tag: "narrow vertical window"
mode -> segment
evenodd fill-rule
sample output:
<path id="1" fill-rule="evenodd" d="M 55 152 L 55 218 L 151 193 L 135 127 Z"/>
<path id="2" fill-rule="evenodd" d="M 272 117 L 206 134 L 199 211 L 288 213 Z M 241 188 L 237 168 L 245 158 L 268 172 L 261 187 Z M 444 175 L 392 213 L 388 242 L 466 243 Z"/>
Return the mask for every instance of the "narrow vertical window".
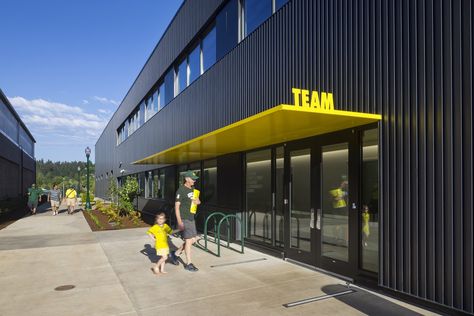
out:
<path id="1" fill-rule="evenodd" d="M 279 10 L 280 8 L 286 4 L 289 0 L 275 0 L 275 11 Z"/>
<path id="2" fill-rule="evenodd" d="M 176 79 L 177 85 L 177 94 L 181 93 L 187 86 L 187 61 L 185 58 L 181 63 L 178 68 L 177 77 L 177 81 Z"/>
<path id="3" fill-rule="evenodd" d="M 165 83 L 164 81 L 165 89 L 165 95 L 164 102 L 163 106 L 166 106 L 174 97 L 174 74 L 175 72 L 173 66 L 167 73 L 165 76 Z"/>
<path id="4" fill-rule="evenodd" d="M 193 82 L 199 77 L 201 73 L 200 62 L 200 47 L 199 45 L 193 49 L 189 56 L 188 60 L 189 84 Z"/>
<path id="5" fill-rule="evenodd" d="M 212 66 L 216 61 L 216 31 L 215 27 L 213 27 L 203 40 L 202 43 L 202 68 L 203 72 L 204 72 Z"/>
<path id="6" fill-rule="evenodd" d="M 165 106 L 166 96 L 166 91 L 164 81 L 159 87 L 159 110 L 160 110 Z"/>
<path id="7" fill-rule="evenodd" d="M 246 36 L 255 30 L 259 26 L 267 19 L 271 16 L 272 12 L 272 0 L 244 0 L 245 32 L 245 36 Z"/>
<path id="8" fill-rule="evenodd" d="M 155 113 L 158 112 L 159 108 L 158 97 L 158 90 L 156 90 L 153 94 L 153 108 Z"/>
<path id="9" fill-rule="evenodd" d="M 225 55 L 237 45 L 238 41 L 238 0 L 231 0 L 219 13 L 216 18 L 216 24 L 217 50 L 216 56 L 217 60 L 221 59 Z"/>

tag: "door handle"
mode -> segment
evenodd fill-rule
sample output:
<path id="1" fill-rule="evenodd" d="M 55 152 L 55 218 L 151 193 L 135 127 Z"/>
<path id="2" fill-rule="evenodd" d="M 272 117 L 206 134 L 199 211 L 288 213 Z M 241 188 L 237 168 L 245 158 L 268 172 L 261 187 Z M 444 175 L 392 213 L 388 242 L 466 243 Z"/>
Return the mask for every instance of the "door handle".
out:
<path id="1" fill-rule="evenodd" d="M 321 209 L 319 208 L 317 209 L 316 224 L 316 229 L 321 230 Z"/>
<path id="2" fill-rule="evenodd" d="M 310 215 L 311 213 L 310 218 L 310 228 L 313 229 L 314 229 L 314 208 L 311 208 L 310 211 L 311 212 Z"/>

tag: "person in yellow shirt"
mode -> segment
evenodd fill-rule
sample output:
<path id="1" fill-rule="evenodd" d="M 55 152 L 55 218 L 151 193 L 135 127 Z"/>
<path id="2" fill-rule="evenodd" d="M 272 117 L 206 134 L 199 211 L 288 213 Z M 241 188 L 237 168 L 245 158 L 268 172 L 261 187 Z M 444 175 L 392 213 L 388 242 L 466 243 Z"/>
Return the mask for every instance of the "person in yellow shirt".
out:
<path id="1" fill-rule="evenodd" d="M 363 244 L 366 248 L 368 246 L 367 242 L 370 234 L 370 230 L 369 223 L 370 218 L 369 209 L 367 205 L 364 205 L 362 213 L 362 220 Z"/>
<path id="2" fill-rule="evenodd" d="M 73 214 L 75 209 L 77 193 L 73 186 L 71 186 L 66 190 L 65 197 L 68 209 L 68 214 Z"/>
<path id="3" fill-rule="evenodd" d="M 167 273 L 164 269 L 165 263 L 168 257 L 169 253 L 168 236 L 174 232 L 166 223 L 166 217 L 164 213 L 157 214 L 155 220 L 155 224 L 146 232 L 155 242 L 155 247 L 157 255 L 161 257 L 160 258 L 154 267 L 151 268 L 153 273 L 157 274 L 162 273 Z"/>

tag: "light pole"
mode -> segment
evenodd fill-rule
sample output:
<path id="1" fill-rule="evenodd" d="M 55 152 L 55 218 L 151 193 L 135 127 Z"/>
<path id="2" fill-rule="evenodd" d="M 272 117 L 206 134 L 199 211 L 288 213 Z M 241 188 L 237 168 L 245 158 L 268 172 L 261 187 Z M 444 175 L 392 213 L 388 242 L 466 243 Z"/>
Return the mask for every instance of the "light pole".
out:
<path id="1" fill-rule="evenodd" d="M 87 185 L 86 202 L 85 208 L 90 210 L 91 208 L 89 190 L 89 159 L 91 152 L 91 150 L 88 146 L 85 150 L 85 152 L 87 160 L 87 177 L 86 181 Z"/>
<path id="2" fill-rule="evenodd" d="M 78 171 L 78 195 L 80 195 L 81 191 L 81 175 L 80 173 L 81 169 L 79 165 L 77 169 Z"/>

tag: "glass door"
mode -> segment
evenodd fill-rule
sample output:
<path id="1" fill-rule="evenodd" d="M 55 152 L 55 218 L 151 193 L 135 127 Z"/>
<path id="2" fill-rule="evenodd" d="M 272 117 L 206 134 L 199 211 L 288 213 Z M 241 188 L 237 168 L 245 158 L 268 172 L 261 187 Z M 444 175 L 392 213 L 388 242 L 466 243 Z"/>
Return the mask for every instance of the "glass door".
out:
<path id="1" fill-rule="evenodd" d="M 287 193 L 284 202 L 286 209 L 286 237 L 285 247 L 286 257 L 313 265 L 315 264 L 315 244 L 314 209 L 315 197 L 313 184 L 315 183 L 313 178 L 315 169 L 311 167 L 313 163 L 312 159 L 313 149 L 309 144 L 291 144 L 286 146 L 285 158 L 286 170 L 286 189 Z"/>
<path id="2" fill-rule="evenodd" d="M 359 179 L 358 170 L 360 150 L 357 144 L 356 133 L 349 131 L 344 131 L 321 138 L 317 147 L 320 175 L 318 192 L 320 199 L 317 210 L 318 221 L 317 225 L 320 232 L 320 248 L 317 254 L 319 263 L 322 268 L 347 276 L 354 275 L 357 268 L 358 244 L 358 188 Z"/>

